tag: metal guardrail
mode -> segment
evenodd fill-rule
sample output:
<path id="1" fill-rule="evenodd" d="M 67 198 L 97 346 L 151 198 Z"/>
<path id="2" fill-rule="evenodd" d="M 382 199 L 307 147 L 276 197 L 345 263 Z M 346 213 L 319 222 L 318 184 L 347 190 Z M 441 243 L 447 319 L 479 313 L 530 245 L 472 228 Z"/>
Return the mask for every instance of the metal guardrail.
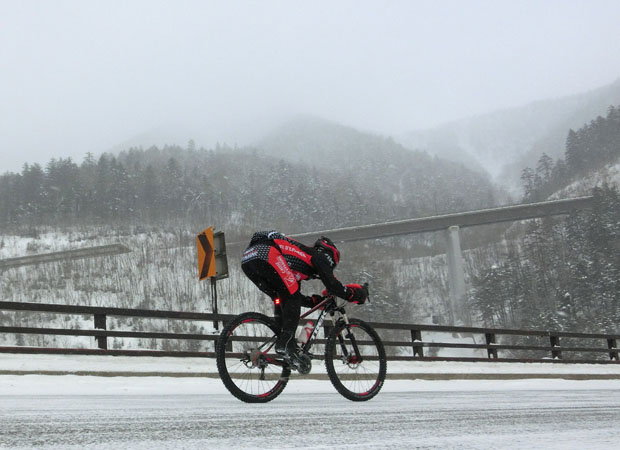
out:
<path id="1" fill-rule="evenodd" d="M 380 323 L 371 322 L 372 326 L 377 329 L 387 349 L 398 349 L 397 355 L 387 356 L 391 360 L 444 361 L 545 362 L 615 364 L 620 363 L 617 343 L 620 339 L 619 334 L 601 334 L 532 330 L 501 329 L 414 324 Z M 0 333 L 13 334 L 79 336 L 93 337 L 97 344 L 97 348 L 63 348 L 16 346 L 0 346 L 0 353 L 84 354 L 91 355 L 201 357 L 213 357 L 215 352 L 147 350 L 121 350 L 108 348 L 108 338 L 130 338 L 217 341 L 219 334 L 177 333 L 153 331 L 107 330 L 107 318 L 112 316 L 191 321 L 211 321 L 226 322 L 236 315 L 173 311 L 148 310 L 0 301 L 0 311 L 23 311 L 60 314 L 89 315 L 93 317 L 93 329 L 48 328 L 38 327 L 0 326 Z M 484 343 L 454 342 L 436 342 L 423 340 L 425 333 L 441 334 L 446 333 L 465 335 L 470 339 L 477 334 Z M 465 349 L 486 351 L 486 357 L 464 356 L 432 356 L 427 354 L 426 349 Z M 547 343 L 523 344 L 502 343 L 497 336 L 512 336 L 543 339 Z M 514 351 L 542 352 L 545 356 L 539 357 L 514 357 Z M 562 340 L 575 339 L 594 343 L 591 345 L 563 345 Z M 389 335 L 405 332 L 408 340 L 390 340 Z M 329 328 L 332 324 L 326 320 L 325 327 Z M 325 343 L 324 338 L 317 343 Z M 599 358 L 588 356 L 597 354 Z M 405 355 L 409 350 L 411 355 Z"/>

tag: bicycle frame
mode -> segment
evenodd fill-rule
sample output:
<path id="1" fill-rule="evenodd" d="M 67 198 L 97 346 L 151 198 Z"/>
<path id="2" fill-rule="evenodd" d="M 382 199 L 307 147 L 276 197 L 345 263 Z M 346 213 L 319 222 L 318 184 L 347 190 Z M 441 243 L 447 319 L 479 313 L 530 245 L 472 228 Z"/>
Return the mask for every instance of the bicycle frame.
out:
<path id="1" fill-rule="evenodd" d="M 321 311 L 313 327 L 312 332 L 307 341 L 302 347 L 301 349 L 303 353 L 308 354 L 310 349 L 314 343 L 318 331 L 323 324 L 327 313 L 333 318 L 338 312 L 345 324 L 349 324 L 348 317 L 344 308 L 345 301 L 339 305 L 336 297 L 331 295 L 324 298 L 324 300 L 300 316 L 300 320 L 304 319 L 316 311 L 320 309 Z M 359 358 L 359 352 L 355 340 L 353 340 L 354 349 Z M 331 301 L 334 305 L 328 305 Z M 339 338 L 342 344 L 342 337 Z M 336 325 L 336 321 L 334 321 L 334 326 Z"/>
<path id="2" fill-rule="evenodd" d="M 312 332 L 308 339 L 301 349 L 303 353 L 307 353 L 313 344 L 317 334 L 325 319 L 325 317 L 329 310 L 326 306 L 329 301 L 335 301 L 334 297 L 328 296 L 323 301 L 316 305 L 305 313 L 300 316 L 300 320 L 304 319 L 310 315 L 317 310 L 321 309 L 321 311 L 313 326 Z"/>
<path id="3" fill-rule="evenodd" d="M 320 313 L 313 326 L 311 334 L 305 344 L 301 348 L 301 352 L 305 354 L 309 354 L 309 350 L 313 345 L 319 330 L 323 324 L 328 313 L 333 317 L 338 311 L 345 322 L 345 323 L 349 323 L 348 318 L 344 309 L 344 305 L 338 305 L 336 297 L 330 295 L 326 297 L 319 303 L 300 316 L 300 321 L 306 318 L 317 310 L 321 310 Z M 278 357 L 275 358 L 271 357 L 267 359 L 271 364 L 283 365 L 284 361 Z M 265 354 L 272 348 L 271 346 L 263 353 Z M 327 305 L 332 301 L 334 305 Z"/>

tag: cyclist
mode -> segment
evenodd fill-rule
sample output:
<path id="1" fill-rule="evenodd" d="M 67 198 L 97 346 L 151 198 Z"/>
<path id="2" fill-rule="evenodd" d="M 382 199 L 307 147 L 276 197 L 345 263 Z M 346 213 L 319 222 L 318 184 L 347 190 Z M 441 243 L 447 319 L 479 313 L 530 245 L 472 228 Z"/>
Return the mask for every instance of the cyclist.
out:
<path id="1" fill-rule="evenodd" d="M 242 257 L 242 270 L 257 287 L 274 301 L 274 315 L 281 332 L 276 343 L 276 352 L 290 362 L 294 362 L 298 353 L 295 335 L 300 315 L 300 306 L 312 307 L 323 300 L 319 295 L 305 296 L 300 292 L 300 281 L 318 278 L 324 283 L 327 292 L 351 302 L 362 303 L 367 299 L 368 293 L 366 288 L 358 284 L 343 285 L 332 273 L 340 259 L 340 252 L 329 238 L 321 236 L 311 248 L 276 231 L 259 231 L 254 234 Z"/>

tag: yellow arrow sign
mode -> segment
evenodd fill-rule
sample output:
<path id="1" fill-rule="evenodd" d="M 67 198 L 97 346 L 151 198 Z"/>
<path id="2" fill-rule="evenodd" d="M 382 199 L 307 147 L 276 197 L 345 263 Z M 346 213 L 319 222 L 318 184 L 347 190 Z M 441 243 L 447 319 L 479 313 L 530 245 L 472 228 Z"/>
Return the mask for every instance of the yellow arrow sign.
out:
<path id="1" fill-rule="evenodd" d="M 214 248 L 213 227 L 209 227 L 201 233 L 197 235 L 197 248 L 198 264 L 199 280 L 212 277 L 216 275 L 215 254 Z"/>

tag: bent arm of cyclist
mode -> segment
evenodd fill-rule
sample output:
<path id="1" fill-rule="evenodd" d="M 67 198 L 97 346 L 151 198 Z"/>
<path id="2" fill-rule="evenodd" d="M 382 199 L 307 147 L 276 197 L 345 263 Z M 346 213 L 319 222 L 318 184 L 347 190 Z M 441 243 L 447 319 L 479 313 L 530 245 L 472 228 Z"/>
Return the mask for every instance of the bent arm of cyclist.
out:
<path id="1" fill-rule="evenodd" d="M 311 261 L 320 279 L 325 286 L 328 293 L 349 301 L 353 295 L 353 290 L 352 290 L 344 285 L 334 276 L 333 271 L 329 263 L 319 255 L 313 256 Z"/>

